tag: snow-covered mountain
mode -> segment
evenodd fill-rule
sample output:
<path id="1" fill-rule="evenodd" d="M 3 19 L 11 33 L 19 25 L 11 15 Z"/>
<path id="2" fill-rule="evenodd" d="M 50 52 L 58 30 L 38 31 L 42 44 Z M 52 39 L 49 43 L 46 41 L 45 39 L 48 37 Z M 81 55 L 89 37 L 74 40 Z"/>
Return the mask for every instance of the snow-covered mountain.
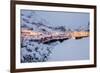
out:
<path id="1" fill-rule="evenodd" d="M 47 21 L 41 18 L 34 12 L 30 11 L 30 13 L 29 11 L 27 15 L 27 12 L 22 12 L 21 16 L 22 14 L 21 19 L 21 28 L 24 28 L 32 30 L 32 31 L 45 32 L 59 31 L 62 32 L 66 31 L 66 28 L 63 26 L 59 26 L 55 27 L 51 26 L 48 26 L 49 22 L 48 24 Z"/>
<path id="2" fill-rule="evenodd" d="M 45 44 L 37 42 L 34 41 L 34 39 L 33 41 L 31 37 L 27 38 L 21 38 L 21 61 L 22 63 L 27 62 L 42 62 L 47 61 L 49 56 L 52 52 L 52 50 L 54 47 L 56 45 L 60 42 L 56 41 L 58 42 L 54 42 L 50 44 Z M 23 28 L 38 32 L 40 32 L 44 33 L 58 31 L 63 32 L 67 30 L 62 26 L 54 27 L 48 26 L 46 21 L 38 17 L 35 13 L 36 12 L 29 11 L 31 12 L 26 13 L 28 12 L 22 12 L 21 17 L 21 28 Z"/>
<path id="3" fill-rule="evenodd" d="M 21 38 L 21 63 L 30 62 L 43 62 L 48 61 L 49 58 L 52 53 L 52 51 L 56 45 L 60 43 L 59 41 L 56 41 L 49 44 L 44 44 L 40 42 L 37 42 L 31 39 L 33 38 L 31 37 L 27 38 Z M 37 15 L 35 11 L 32 11 L 28 10 L 30 11 L 23 10 L 25 11 L 21 11 L 21 28 L 23 28 L 28 29 L 32 31 L 41 32 L 45 34 L 50 32 L 50 33 L 55 31 L 58 32 L 56 31 L 60 32 L 71 31 L 73 30 L 67 27 L 67 30 L 65 26 L 55 26 L 57 27 L 53 26 L 49 26 L 48 24 L 50 24 L 44 19 L 43 19 Z M 80 27 L 80 29 L 75 29 L 75 31 L 88 31 L 89 28 L 87 27 Z"/>

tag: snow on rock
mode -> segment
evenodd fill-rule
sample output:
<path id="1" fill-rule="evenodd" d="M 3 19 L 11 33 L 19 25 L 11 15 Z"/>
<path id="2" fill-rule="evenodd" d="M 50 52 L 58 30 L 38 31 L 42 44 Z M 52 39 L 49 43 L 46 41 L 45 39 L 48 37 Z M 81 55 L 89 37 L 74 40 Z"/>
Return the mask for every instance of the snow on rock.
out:
<path id="1" fill-rule="evenodd" d="M 45 44 L 32 41 L 30 41 L 31 37 L 30 39 L 26 39 L 25 41 L 21 41 L 22 44 L 21 49 L 21 62 L 43 62 L 48 60 L 48 56 L 52 53 L 51 52 L 53 45 L 52 46 L 50 45 Z"/>

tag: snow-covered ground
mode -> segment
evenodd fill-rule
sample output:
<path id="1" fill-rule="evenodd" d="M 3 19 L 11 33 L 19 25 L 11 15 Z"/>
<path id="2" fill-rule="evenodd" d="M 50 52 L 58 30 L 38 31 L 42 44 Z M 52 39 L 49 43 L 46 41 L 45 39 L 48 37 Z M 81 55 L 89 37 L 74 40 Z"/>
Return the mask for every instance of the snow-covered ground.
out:
<path id="1" fill-rule="evenodd" d="M 37 42 L 33 40 L 35 39 L 31 37 L 24 39 L 26 38 L 21 37 L 21 61 L 22 63 L 29 62 L 38 62 L 55 61 L 59 61 L 70 60 L 74 60 L 89 59 L 89 38 L 85 38 L 77 40 L 73 39 L 66 40 L 62 42 L 56 41 L 52 43 L 45 44 L 41 42 Z M 49 12 L 49 13 L 45 11 L 28 10 L 21 10 L 21 29 L 26 29 L 30 30 L 34 32 L 38 32 L 43 33 L 47 35 L 46 33 L 57 32 L 61 32 L 61 33 L 65 32 L 69 31 L 67 32 L 78 31 L 89 31 L 89 23 L 88 19 L 89 15 L 88 14 L 84 15 L 85 14 L 79 14 L 79 19 L 80 19 L 80 15 L 82 15 L 81 18 L 81 22 L 80 20 L 76 20 L 75 19 L 73 23 L 67 23 L 70 21 L 68 20 L 72 20 L 70 22 L 75 18 L 76 19 L 77 13 L 74 13 L 72 14 L 76 16 L 74 18 L 69 15 L 69 13 L 59 13 L 59 11 L 57 16 L 57 13 L 56 13 L 56 17 L 53 19 L 49 17 L 52 15 L 54 15 L 55 17 L 55 12 Z M 61 17 L 65 20 L 60 20 L 60 21 L 58 24 L 59 18 L 57 21 L 57 17 L 58 18 Z M 67 16 L 62 15 L 64 14 L 67 14 Z M 52 22 L 53 21 L 53 23 L 52 24 L 48 22 Z M 75 24 L 75 22 L 77 22 L 77 26 Z M 56 19 L 55 21 L 52 20 Z M 82 24 L 81 26 L 80 21 Z M 67 19 L 67 20 L 64 19 L 68 18 Z M 86 23 L 86 24 L 84 23 L 85 21 Z M 69 26 L 71 27 L 66 27 Z M 73 28 L 76 27 L 77 27 L 77 28 Z M 69 18 L 71 17 L 71 19 Z M 74 27 L 73 25 L 74 23 Z M 42 13 L 44 14 L 41 14 Z M 70 17 L 67 17 L 68 16 Z M 45 18 L 46 17 L 48 18 Z M 78 19 L 78 16 L 77 18 Z M 59 17 L 58 16 L 59 15 Z"/>
<path id="2" fill-rule="evenodd" d="M 52 53 L 49 58 L 48 61 L 59 61 L 72 60 L 78 60 L 89 59 L 89 38 L 88 37 L 86 38 L 81 39 L 77 40 L 73 39 L 66 40 L 62 43 L 60 43 L 57 45 L 55 47 L 52 51 Z"/>

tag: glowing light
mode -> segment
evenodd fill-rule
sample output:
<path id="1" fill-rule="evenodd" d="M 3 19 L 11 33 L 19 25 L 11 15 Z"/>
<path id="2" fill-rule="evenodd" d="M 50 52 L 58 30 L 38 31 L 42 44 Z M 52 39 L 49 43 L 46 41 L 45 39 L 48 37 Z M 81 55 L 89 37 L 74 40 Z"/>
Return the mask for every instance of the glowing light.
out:
<path id="1" fill-rule="evenodd" d="M 68 32 L 62 32 L 64 33 L 58 32 L 52 32 L 48 34 L 45 34 L 41 32 L 37 32 L 30 30 L 26 29 L 22 29 L 21 32 L 21 36 L 24 37 L 29 38 L 27 37 L 32 37 L 36 39 L 40 39 L 41 41 L 41 38 L 46 39 L 45 41 L 47 41 L 55 39 L 62 39 L 66 38 L 70 39 L 70 38 L 74 39 L 79 37 L 83 38 L 84 37 L 88 37 L 89 36 L 89 32 L 84 31 L 80 31 Z"/>

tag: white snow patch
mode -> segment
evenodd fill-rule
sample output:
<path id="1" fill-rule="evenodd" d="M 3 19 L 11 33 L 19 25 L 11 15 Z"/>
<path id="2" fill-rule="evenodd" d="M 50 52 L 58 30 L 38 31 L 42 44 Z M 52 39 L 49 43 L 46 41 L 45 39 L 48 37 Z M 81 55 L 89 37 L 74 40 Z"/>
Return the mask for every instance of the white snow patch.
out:
<path id="1" fill-rule="evenodd" d="M 51 53 L 50 57 L 48 61 L 59 61 L 72 60 L 78 60 L 89 59 L 89 38 L 84 38 L 82 39 L 77 40 L 73 39 L 67 40 L 60 44 L 56 46 L 55 47 L 52 51 L 52 55 Z"/>

